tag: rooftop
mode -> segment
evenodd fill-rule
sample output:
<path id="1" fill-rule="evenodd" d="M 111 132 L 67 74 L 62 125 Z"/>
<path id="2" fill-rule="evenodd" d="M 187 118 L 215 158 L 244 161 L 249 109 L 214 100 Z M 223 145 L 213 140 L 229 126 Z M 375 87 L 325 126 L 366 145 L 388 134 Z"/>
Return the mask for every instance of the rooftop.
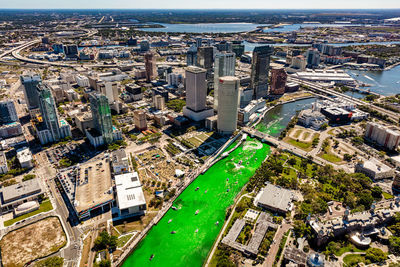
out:
<path id="1" fill-rule="evenodd" d="M 36 178 L 16 184 L 5 187 L 1 189 L 2 195 L 2 199 L 3 203 L 7 203 L 14 200 L 22 197 L 31 195 L 37 193 L 38 191 L 42 191 L 38 178 Z"/>
<path id="2" fill-rule="evenodd" d="M 120 210 L 132 207 L 141 205 L 145 205 L 146 203 L 137 172 L 128 173 L 117 175 L 115 176 L 115 180 L 117 196 L 117 200 L 118 206 Z"/>
<path id="3" fill-rule="evenodd" d="M 287 211 L 291 209 L 292 200 L 293 198 L 293 194 L 291 190 L 285 189 L 275 185 L 268 183 L 259 193 L 256 197 L 255 202 L 257 202 L 257 206 L 259 204 L 265 206 L 277 209 L 283 211 Z"/>
<path id="4" fill-rule="evenodd" d="M 82 182 L 77 181 L 77 185 L 75 191 L 75 208 L 78 213 L 94 207 L 95 206 L 104 203 L 113 199 L 113 195 L 111 193 L 111 174 L 109 162 L 107 157 L 97 161 L 87 163 L 80 166 L 79 174 L 79 178 Z"/>

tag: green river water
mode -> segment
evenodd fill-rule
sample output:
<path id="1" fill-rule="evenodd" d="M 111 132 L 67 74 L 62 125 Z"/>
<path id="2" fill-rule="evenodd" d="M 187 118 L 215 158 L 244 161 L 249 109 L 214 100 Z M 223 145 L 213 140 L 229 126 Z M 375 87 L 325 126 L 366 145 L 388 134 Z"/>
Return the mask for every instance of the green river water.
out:
<path id="1" fill-rule="evenodd" d="M 142 240 L 134 251 L 126 260 L 123 265 L 124 267 L 133 266 L 202 266 L 214 242 L 224 223 L 226 210 L 232 204 L 235 197 L 267 156 L 270 152 L 270 147 L 255 139 L 248 138 L 245 142 L 227 157 L 221 160 L 211 167 L 205 174 L 201 175 L 175 200 L 174 204 L 179 210 L 170 209 L 157 225 L 152 228 L 146 237 Z M 150 262 L 151 254 L 155 256 Z M 232 144 L 226 151 L 235 146 Z M 175 234 L 170 233 L 175 230 Z M 198 209 L 198 215 L 195 214 Z M 242 161 L 241 166 L 238 164 Z"/>

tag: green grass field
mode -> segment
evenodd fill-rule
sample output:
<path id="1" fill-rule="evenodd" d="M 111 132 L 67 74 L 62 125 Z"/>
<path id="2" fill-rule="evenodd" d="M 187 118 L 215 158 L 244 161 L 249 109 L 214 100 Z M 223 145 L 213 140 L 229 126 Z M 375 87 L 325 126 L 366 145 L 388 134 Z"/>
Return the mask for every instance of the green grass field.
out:
<path id="1" fill-rule="evenodd" d="M 351 254 L 349 255 L 348 255 L 343 258 L 344 266 L 357 266 L 359 263 L 364 262 L 365 262 L 365 257 L 361 255 L 355 254 Z"/>
<path id="2" fill-rule="evenodd" d="M 384 199 L 393 199 L 394 197 L 394 196 L 388 193 L 384 192 L 382 192 L 382 197 L 383 195 Z"/>
<path id="3" fill-rule="evenodd" d="M 17 222 L 25 219 L 40 213 L 49 211 L 53 209 L 53 207 L 50 200 L 46 200 L 41 203 L 39 209 L 29 213 L 23 215 L 12 219 L 4 222 L 4 226 L 9 226 Z"/>
<path id="4" fill-rule="evenodd" d="M 121 248 L 130 240 L 133 235 L 134 234 L 128 234 L 123 236 L 122 236 L 118 238 L 117 243 L 117 247 Z"/>

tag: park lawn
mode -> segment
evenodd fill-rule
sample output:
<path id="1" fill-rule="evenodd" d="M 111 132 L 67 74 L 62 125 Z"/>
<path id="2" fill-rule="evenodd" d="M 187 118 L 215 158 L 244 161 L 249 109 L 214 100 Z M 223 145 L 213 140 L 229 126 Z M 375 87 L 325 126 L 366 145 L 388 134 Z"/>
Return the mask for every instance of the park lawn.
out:
<path id="1" fill-rule="evenodd" d="M 296 131 L 294 135 L 295 138 L 298 138 L 303 131 L 304 130 L 298 129 L 296 129 Z"/>
<path id="2" fill-rule="evenodd" d="M 382 192 L 382 197 L 383 195 L 384 199 L 393 199 L 394 197 L 394 196 L 386 192 Z"/>
<path id="3" fill-rule="evenodd" d="M 117 241 L 117 247 L 121 248 L 130 240 L 133 235 L 134 234 L 125 234 L 127 235 L 120 236 Z"/>
<path id="4" fill-rule="evenodd" d="M 303 139 L 307 139 L 310 135 L 310 132 L 306 131 L 305 133 L 304 131 L 303 138 Z"/>
<path id="5" fill-rule="evenodd" d="M 306 151 L 311 151 L 311 149 L 310 149 L 312 145 L 311 143 L 308 143 L 295 140 L 291 138 L 288 138 L 288 143 L 290 143 L 292 145 L 302 149 Z"/>
<path id="6" fill-rule="evenodd" d="M 338 163 L 342 161 L 342 159 L 333 154 L 329 153 L 323 153 L 320 157 L 330 162 L 334 163 Z"/>
<path id="7" fill-rule="evenodd" d="M 190 137 L 192 138 L 185 139 L 193 145 L 193 146 L 198 147 L 203 143 L 199 141 L 200 140 L 194 137 Z"/>
<path id="8" fill-rule="evenodd" d="M 365 252 L 365 250 L 360 249 L 349 243 L 347 245 L 342 247 L 337 251 L 334 252 L 335 256 L 339 256 L 338 257 L 344 254 L 344 253 L 351 252 Z"/>
<path id="9" fill-rule="evenodd" d="M 365 263 L 366 261 L 365 256 L 364 256 L 357 254 L 351 254 L 349 255 L 348 255 L 343 258 L 344 266 L 357 266 L 359 262 L 360 263 L 362 262 Z"/>
<path id="10" fill-rule="evenodd" d="M 9 226 L 17 222 L 33 216 L 40 213 L 49 211 L 53 209 L 53 207 L 50 200 L 46 200 L 41 203 L 39 209 L 23 215 L 6 221 L 4 222 L 4 226 Z"/>

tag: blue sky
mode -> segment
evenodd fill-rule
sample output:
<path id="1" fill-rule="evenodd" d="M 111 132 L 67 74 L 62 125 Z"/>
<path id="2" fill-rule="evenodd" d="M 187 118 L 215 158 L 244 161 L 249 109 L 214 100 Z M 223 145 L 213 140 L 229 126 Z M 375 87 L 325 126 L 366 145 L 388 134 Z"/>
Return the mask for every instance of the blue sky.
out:
<path id="1" fill-rule="evenodd" d="M 285 0 L 283 1 L 269 0 L 181 0 L 89 0 L 23 0 L 0 0 L 0 8 L 5 8 L 40 9 L 44 8 L 51 9 L 64 8 L 81 9 L 100 9 L 104 8 L 109 9 L 173 9 L 177 8 L 182 9 L 212 9 L 216 8 L 221 9 L 363 9 L 386 8 L 400 8 L 400 0 Z"/>

